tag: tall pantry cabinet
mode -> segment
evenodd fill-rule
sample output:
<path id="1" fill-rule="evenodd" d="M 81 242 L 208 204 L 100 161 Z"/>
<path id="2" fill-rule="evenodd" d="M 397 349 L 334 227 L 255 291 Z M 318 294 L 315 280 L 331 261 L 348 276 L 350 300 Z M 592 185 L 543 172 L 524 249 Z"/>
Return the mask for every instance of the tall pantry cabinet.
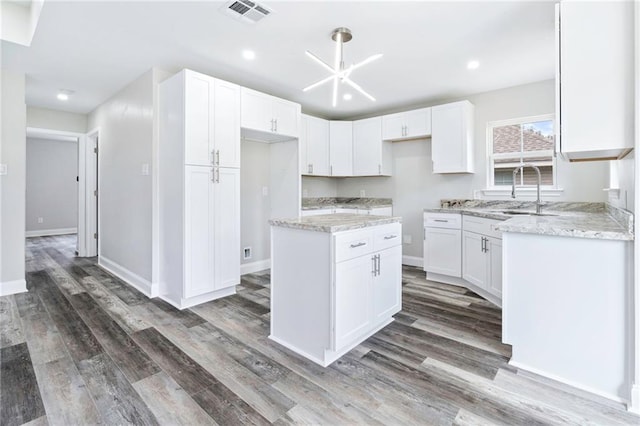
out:
<path id="1" fill-rule="evenodd" d="M 159 170 L 160 238 L 160 293 L 162 298 L 180 309 L 236 293 L 234 288 L 240 281 L 240 86 L 188 70 L 184 70 L 160 84 Z"/>

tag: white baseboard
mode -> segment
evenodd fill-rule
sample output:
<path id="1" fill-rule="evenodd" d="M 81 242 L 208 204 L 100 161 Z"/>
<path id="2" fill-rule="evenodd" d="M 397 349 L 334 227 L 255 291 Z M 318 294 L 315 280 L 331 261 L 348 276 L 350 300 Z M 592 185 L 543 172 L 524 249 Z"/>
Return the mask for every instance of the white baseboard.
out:
<path id="1" fill-rule="evenodd" d="M 258 261 L 252 262 L 250 263 L 242 264 L 240 268 L 241 275 L 243 275 L 258 272 L 267 269 L 271 269 L 271 260 L 269 259 Z"/>
<path id="2" fill-rule="evenodd" d="M 26 279 L 20 280 L 15 280 L 3 282 L 0 282 L 0 296 L 5 296 L 20 293 L 27 292 L 26 283 Z"/>
<path id="3" fill-rule="evenodd" d="M 423 258 L 419 257 L 403 255 L 402 258 L 402 264 L 405 265 L 417 267 L 423 267 Z"/>
<path id="4" fill-rule="evenodd" d="M 619 396 L 605 392 L 599 390 L 565 378 L 534 368 L 511 359 L 508 364 L 517 368 L 543 377 L 554 381 L 586 392 L 595 395 L 617 402 L 626 404 L 629 407 L 629 401 Z"/>
<path id="5" fill-rule="evenodd" d="M 633 386 L 632 384 L 631 395 L 631 401 L 629 405 L 628 406 L 628 411 L 635 413 L 640 414 L 640 384 L 634 384 Z"/>
<path id="6" fill-rule="evenodd" d="M 98 259 L 98 265 L 112 274 L 121 279 L 147 296 L 151 298 L 158 296 L 159 291 L 158 289 L 158 285 L 152 285 L 151 282 L 130 271 L 117 263 L 101 255 Z"/>
<path id="7" fill-rule="evenodd" d="M 52 229 L 38 230 L 26 231 L 26 236 L 27 238 L 31 237 L 52 236 L 58 235 L 77 234 L 77 228 L 59 228 L 57 229 Z"/>

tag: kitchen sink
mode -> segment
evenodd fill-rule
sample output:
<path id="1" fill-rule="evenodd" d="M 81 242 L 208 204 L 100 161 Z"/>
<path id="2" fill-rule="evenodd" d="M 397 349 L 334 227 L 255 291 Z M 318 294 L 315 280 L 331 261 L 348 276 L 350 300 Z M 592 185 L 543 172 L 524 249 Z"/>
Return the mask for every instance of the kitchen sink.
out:
<path id="1" fill-rule="evenodd" d="M 557 214 L 549 213 L 537 213 L 532 211 L 518 210 L 494 210 L 494 212 L 503 214 L 508 215 L 520 215 L 541 216 L 558 216 Z"/>

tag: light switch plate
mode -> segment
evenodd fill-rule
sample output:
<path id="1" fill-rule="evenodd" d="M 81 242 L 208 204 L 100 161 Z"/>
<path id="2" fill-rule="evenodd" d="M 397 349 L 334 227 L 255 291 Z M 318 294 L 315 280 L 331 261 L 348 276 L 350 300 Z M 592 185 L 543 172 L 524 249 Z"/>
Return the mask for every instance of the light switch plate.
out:
<path id="1" fill-rule="evenodd" d="M 141 174 L 146 176 L 149 175 L 149 164 L 147 163 L 143 163 L 141 167 Z"/>
<path id="2" fill-rule="evenodd" d="M 412 244 L 412 236 L 410 234 L 406 234 L 404 235 L 403 236 L 403 243 L 406 244 Z"/>
<path id="3" fill-rule="evenodd" d="M 8 171 L 7 168 L 7 164 L 0 164 L 0 175 L 7 175 Z"/>

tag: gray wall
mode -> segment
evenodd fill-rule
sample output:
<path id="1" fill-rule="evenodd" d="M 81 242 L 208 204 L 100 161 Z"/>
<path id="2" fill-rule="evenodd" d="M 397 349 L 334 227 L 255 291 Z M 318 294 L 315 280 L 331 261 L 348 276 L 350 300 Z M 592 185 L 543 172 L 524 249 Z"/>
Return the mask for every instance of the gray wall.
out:
<path id="1" fill-rule="evenodd" d="M 1 70 L 0 85 L 1 100 L 0 133 L 0 164 L 7 164 L 8 174 L 0 177 L 0 295 L 18 291 L 17 286 L 24 287 L 25 271 L 25 176 L 26 140 L 25 75 Z"/>
<path id="2" fill-rule="evenodd" d="M 90 129 L 87 129 L 87 115 L 34 107 L 27 107 L 27 127 L 81 133 L 85 133 Z"/>
<path id="3" fill-rule="evenodd" d="M 268 223 L 270 216 L 270 149 L 269 144 L 243 140 L 241 145 L 241 248 L 252 247 L 252 258 L 247 260 L 241 259 L 241 263 L 246 264 L 270 258 L 270 229 Z M 268 195 L 263 195 L 263 187 L 268 188 Z"/>
<path id="4" fill-rule="evenodd" d="M 39 231 L 45 230 L 50 231 L 77 228 L 78 208 L 78 185 L 76 179 L 78 171 L 78 142 L 35 138 L 27 138 L 26 153 L 26 227 L 27 235 L 37 235 Z M 43 223 L 38 223 L 38 217 L 43 218 Z"/>
<path id="5" fill-rule="evenodd" d="M 423 234 L 422 215 L 423 209 L 437 207 L 442 198 L 472 198 L 482 195 L 476 191 L 486 187 L 487 165 L 486 128 L 487 122 L 550 113 L 554 112 L 555 87 L 553 80 L 540 82 L 464 97 L 475 105 L 475 174 L 438 175 L 432 173 L 431 150 L 430 139 L 393 143 L 393 177 L 349 178 L 339 179 L 337 183 L 338 196 L 359 196 L 360 190 L 364 189 L 369 197 L 392 197 L 394 205 L 394 214 L 403 217 L 403 234 L 411 237 L 413 243 L 402 246 L 404 256 L 422 257 L 422 242 Z M 608 186 L 608 168 L 606 162 L 575 163 L 564 162 L 558 157 L 558 184 L 565 192 L 547 200 L 596 201 L 606 201 L 606 194 L 601 190 Z M 314 187 L 314 193 L 321 192 L 319 186 L 324 185 L 328 196 L 332 193 L 332 185 L 317 181 Z M 452 99 L 435 103 L 440 104 L 459 99 Z"/>

